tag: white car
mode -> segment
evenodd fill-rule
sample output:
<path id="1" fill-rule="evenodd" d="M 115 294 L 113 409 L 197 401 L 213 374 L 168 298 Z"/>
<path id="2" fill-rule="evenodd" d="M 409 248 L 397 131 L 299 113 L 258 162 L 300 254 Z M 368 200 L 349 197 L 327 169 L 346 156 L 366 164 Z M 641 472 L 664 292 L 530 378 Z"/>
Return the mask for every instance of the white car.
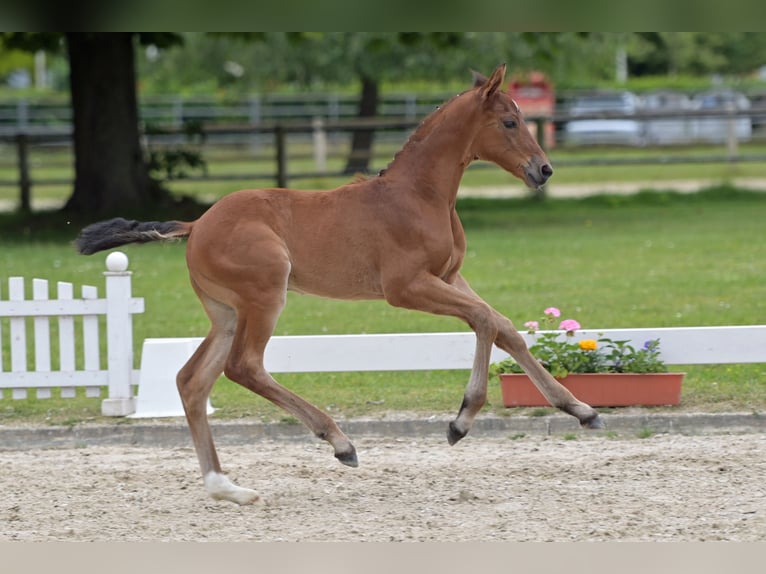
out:
<path id="1" fill-rule="evenodd" d="M 646 94 L 642 98 L 642 109 L 649 114 L 654 113 L 667 114 L 667 117 L 660 117 L 648 118 L 645 123 L 645 136 L 647 144 L 671 144 L 688 143 L 694 139 L 695 122 L 693 118 L 683 117 L 683 113 L 693 108 L 693 104 L 689 96 L 683 93 L 674 91 L 659 91 Z"/>
<path id="2" fill-rule="evenodd" d="M 608 117 L 609 115 L 624 116 L 633 116 L 639 111 L 641 104 L 639 97 L 629 91 L 613 93 L 605 93 L 588 96 L 582 96 L 575 99 L 569 109 L 569 115 L 574 116 L 583 116 L 583 119 L 570 120 L 564 127 L 565 138 L 568 143 L 577 144 L 608 144 L 641 145 L 645 143 L 645 129 L 643 121 L 630 118 Z"/>
<path id="3" fill-rule="evenodd" d="M 738 117 L 731 119 L 725 117 L 728 111 L 750 110 L 751 104 L 747 97 L 740 93 L 729 90 L 717 90 L 703 93 L 694 97 L 692 101 L 693 109 L 713 111 L 721 111 L 721 116 L 695 118 L 694 125 L 694 139 L 702 141 L 717 143 L 727 142 L 729 135 L 729 130 L 733 128 L 735 137 L 740 141 L 748 141 L 752 135 L 752 122 L 750 117 Z"/>

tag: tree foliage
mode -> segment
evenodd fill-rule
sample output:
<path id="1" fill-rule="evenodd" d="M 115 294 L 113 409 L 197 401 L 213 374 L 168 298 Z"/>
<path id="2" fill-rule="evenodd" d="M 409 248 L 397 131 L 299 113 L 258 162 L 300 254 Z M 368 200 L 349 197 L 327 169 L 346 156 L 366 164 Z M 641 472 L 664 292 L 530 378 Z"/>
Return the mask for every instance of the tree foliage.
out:
<path id="1" fill-rule="evenodd" d="M 508 64 L 510 74 L 523 74 L 531 70 L 542 70 L 560 86 L 592 86 L 615 78 L 615 53 L 621 48 L 627 52 L 630 76 L 674 75 L 748 74 L 766 62 L 766 35 L 746 32 L 657 32 L 641 33 L 619 32 L 556 32 L 363 33 L 359 32 L 306 33 L 262 33 L 184 34 L 184 50 L 161 50 L 150 62 L 145 56 L 141 63 L 141 77 L 146 86 L 156 91 L 175 92 L 186 90 L 266 93 L 278 89 L 336 89 L 340 86 L 358 85 L 362 74 L 376 78 L 382 85 L 412 81 L 433 83 L 440 86 L 465 84 L 470 69 L 491 70 L 501 61 Z M 238 65 L 228 68 L 242 70 L 238 76 L 227 70 L 227 61 Z"/>
<path id="2" fill-rule="evenodd" d="M 116 33 L 77 33 L 69 32 L 62 35 L 57 33 L 4 33 L 1 38 L 4 45 L 17 49 L 58 51 L 63 48 L 69 63 L 69 82 L 72 108 L 75 178 L 73 190 L 64 207 L 69 212 L 99 216 L 114 214 L 127 209 L 144 210 L 168 199 L 168 193 L 149 175 L 149 168 L 140 143 L 136 87 L 134 45 L 136 40 L 166 46 L 180 42 L 180 36 L 172 33 L 137 34 L 128 32 Z"/>
<path id="3" fill-rule="evenodd" d="M 762 33 L 742 32 L 648 32 L 633 34 L 628 47 L 630 72 L 635 75 L 665 75 L 748 74 L 766 62 L 766 38 Z"/>

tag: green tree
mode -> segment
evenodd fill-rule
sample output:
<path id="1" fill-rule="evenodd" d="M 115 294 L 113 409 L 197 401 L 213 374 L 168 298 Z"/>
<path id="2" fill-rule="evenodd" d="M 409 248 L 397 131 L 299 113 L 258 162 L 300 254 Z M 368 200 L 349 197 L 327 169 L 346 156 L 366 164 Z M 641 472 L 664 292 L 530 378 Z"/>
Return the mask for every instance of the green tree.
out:
<path id="1" fill-rule="evenodd" d="M 715 73 L 728 74 L 738 74 L 749 73 L 763 64 L 766 47 L 766 39 L 763 34 L 748 32 L 652 32 L 634 34 L 629 44 L 629 66 L 631 75 L 703 75 Z"/>
<path id="2" fill-rule="evenodd" d="M 608 56 L 600 56 L 610 37 L 606 34 L 487 32 L 435 33 L 354 32 L 314 33 L 291 33 L 255 33 L 187 34 L 184 51 L 171 51 L 141 64 L 146 80 L 156 90 L 177 91 L 193 85 L 206 90 L 221 88 L 235 92 L 253 90 L 267 92 L 279 86 L 290 85 L 309 89 L 334 84 L 346 85 L 355 83 L 359 86 L 358 117 L 374 117 L 378 112 L 382 85 L 414 79 L 469 86 L 471 69 L 487 72 L 505 61 L 511 73 L 524 73 L 536 68 L 558 77 L 589 77 L 589 69 L 599 65 L 599 78 L 613 76 L 614 54 L 611 48 Z M 367 172 L 374 135 L 371 129 L 359 129 L 353 132 L 351 150 L 345 169 L 346 173 Z M 226 69 L 227 62 L 234 62 L 241 73 L 236 79 Z"/>
<path id="3" fill-rule="evenodd" d="M 0 37 L 6 46 L 33 51 L 44 49 L 50 51 L 64 49 L 68 58 L 70 70 L 70 89 L 73 114 L 73 136 L 75 163 L 75 181 L 73 191 L 65 206 L 66 211 L 95 216 L 102 216 L 121 212 L 145 210 L 169 199 L 169 195 L 149 174 L 149 169 L 140 144 L 137 105 L 134 44 L 138 41 L 167 45 L 179 42 L 178 35 L 165 33 L 142 34 L 128 33 L 3 33 Z"/>
<path id="4" fill-rule="evenodd" d="M 414 70 L 422 70 L 434 60 L 435 52 L 449 50 L 461 44 L 462 33 L 426 33 L 356 32 L 340 32 L 303 37 L 296 43 L 296 47 L 304 57 L 301 67 L 307 72 L 340 81 L 357 78 L 360 86 L 360 91 L 357 116 L 361 118 L 369 118 L 378 115 L 381 81 L 411 77 Z M 352 132 L 351 150 L 345 168 L 345 173 L 364 172 L 368 170 L 374 135 L 374 130 L 360 127 Z"/>

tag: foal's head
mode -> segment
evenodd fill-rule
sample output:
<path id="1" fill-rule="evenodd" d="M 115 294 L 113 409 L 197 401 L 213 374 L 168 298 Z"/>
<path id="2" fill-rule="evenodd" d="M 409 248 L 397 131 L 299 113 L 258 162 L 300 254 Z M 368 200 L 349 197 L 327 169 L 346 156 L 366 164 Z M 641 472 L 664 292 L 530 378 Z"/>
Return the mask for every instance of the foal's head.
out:
<path id="1" fill-rule="evenodd" d="M 475 92 L 483 113 L 481 121 L 483 126 L 474 140 L 473 149 L 476 158 L 493 162 L 510 172 L 533 188 L 541 187 L 554 172 L 547 157 L 525 125 L 520 108 L 512 98 L 501 89 L 505 73 L 506 66 L 502 63 L 488 79 L 475 73 Z"/>

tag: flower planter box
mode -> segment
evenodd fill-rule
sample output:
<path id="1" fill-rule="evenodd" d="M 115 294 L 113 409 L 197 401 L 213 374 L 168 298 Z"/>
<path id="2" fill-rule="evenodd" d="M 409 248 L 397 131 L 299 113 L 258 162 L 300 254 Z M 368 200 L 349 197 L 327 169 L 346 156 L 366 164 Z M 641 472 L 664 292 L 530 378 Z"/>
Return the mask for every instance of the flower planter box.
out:
<path id="1" fill-rule="evenodd" d="M 615 406 L 655 406 L 676 405 L 680 404 L 681 386 L 685 373 L 653 373 L 643 374 L 621 373 L 591 373 L 589 374 L 572 374 L 558 380 L 580 400 L 592 406 L 610 407 Z M 501 374 L 500 379 L 503 402 L 505 407 L 527 407 L 550 406 L 550 404 L 537 389 L 526 374 Z"/>

